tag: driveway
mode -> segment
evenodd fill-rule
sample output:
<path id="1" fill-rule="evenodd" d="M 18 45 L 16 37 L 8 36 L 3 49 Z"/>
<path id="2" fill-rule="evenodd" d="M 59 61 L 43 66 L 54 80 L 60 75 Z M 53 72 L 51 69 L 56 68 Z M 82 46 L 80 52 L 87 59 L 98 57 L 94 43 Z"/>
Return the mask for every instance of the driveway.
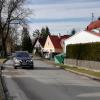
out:
<path id="1" fill-rule="evenodd" d="M 42 61 L 35 59 L 34 60 L 35 68 L 34 70 L 20 69 L 14 69 L 12 65 L 12 61 L 10 59 L 7 63 L 6 61 L 6 68 L 3 72 L 3 74 L 5 77 L 5 81 L 7 85 L 7 87 L 9 91 L 10 96 L 14 99 L 12 100 L 100 100 L 100 82 L 94 81 L 86 77 L 77 75 L 61 69 L 57 68 L 53 65 L 51 65 Z"/>

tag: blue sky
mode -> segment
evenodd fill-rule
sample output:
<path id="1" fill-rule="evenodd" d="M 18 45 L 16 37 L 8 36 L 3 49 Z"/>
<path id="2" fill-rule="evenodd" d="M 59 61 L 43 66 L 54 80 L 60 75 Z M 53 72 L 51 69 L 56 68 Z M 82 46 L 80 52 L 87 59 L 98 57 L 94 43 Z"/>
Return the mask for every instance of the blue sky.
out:
<path id="1" fill-rule="evenodd" d="M 33 14 L 29 16 L 29 22 L 30 32 L 31 32 L 37 29 L 41 29 L 43 27 L 48 26 L 52 34 L 59 34 L 57 33 L 65 34 L 69 34 L 72 29 L 75 28 L 77 31 L 84 30 L 86 27 L 91 21 L 92 17 L 91 17 L 93 12 L 94 14 L 94 20 L 98 18 L 100 15 L 100 0 L 26 0 L 26 4 L 33 12 Z"/>

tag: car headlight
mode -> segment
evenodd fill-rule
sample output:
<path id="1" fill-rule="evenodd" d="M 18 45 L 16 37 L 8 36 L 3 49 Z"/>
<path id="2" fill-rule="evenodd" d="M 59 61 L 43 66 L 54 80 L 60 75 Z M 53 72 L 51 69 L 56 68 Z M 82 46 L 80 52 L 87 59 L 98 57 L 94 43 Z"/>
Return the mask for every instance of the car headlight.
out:
<path id="1" fill-rule="evenodd" d="M 29 60 L 32 62 L 33 62 L 33 60 Z"/>
<path id="2" fill-rule="evenodd" d="M 15 58 L 14 60 L 16 63 L 20 63 L 22 61 L 20 60 Z"/>

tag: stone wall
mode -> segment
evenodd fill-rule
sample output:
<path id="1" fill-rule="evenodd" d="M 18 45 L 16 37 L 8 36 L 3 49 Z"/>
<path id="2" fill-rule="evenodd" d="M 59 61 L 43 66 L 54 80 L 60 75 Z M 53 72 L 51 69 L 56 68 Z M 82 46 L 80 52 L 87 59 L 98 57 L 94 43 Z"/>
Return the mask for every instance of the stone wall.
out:
<path id="1" fill-rule="evenodd" d="M 90 68 L 96 70 L 100 70 L 100 62 L 94 61 L 81 60 L 71 59 L 65 59 L 64 62 L 64 64 L 66 64 L 70 65 L 83 67 Z"/>

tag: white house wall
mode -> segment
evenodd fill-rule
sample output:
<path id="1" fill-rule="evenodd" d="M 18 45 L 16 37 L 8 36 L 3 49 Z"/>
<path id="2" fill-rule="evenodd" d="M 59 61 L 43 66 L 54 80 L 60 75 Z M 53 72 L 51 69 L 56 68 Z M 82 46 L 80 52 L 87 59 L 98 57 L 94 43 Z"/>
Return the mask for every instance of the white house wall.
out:
<path id="1" fill-rule="evenodd" d="M 79 33 L 77 33 L 71 37 L 64 41 L 65 45 L 64 49 L 64 53 L 66 53 L 66 46 L 69 44 L 74 44 L 85 43 L 96 42 L 100 42 L 100 37 L 88 32 L 84 31 L 83 31 Z"/>
<path id="2" fill-rule="evenodd" d="M 40 45 L 39 41 L 37 41 L 34 47 L 41 47 L 42 49 L 41 43 Z"/>

